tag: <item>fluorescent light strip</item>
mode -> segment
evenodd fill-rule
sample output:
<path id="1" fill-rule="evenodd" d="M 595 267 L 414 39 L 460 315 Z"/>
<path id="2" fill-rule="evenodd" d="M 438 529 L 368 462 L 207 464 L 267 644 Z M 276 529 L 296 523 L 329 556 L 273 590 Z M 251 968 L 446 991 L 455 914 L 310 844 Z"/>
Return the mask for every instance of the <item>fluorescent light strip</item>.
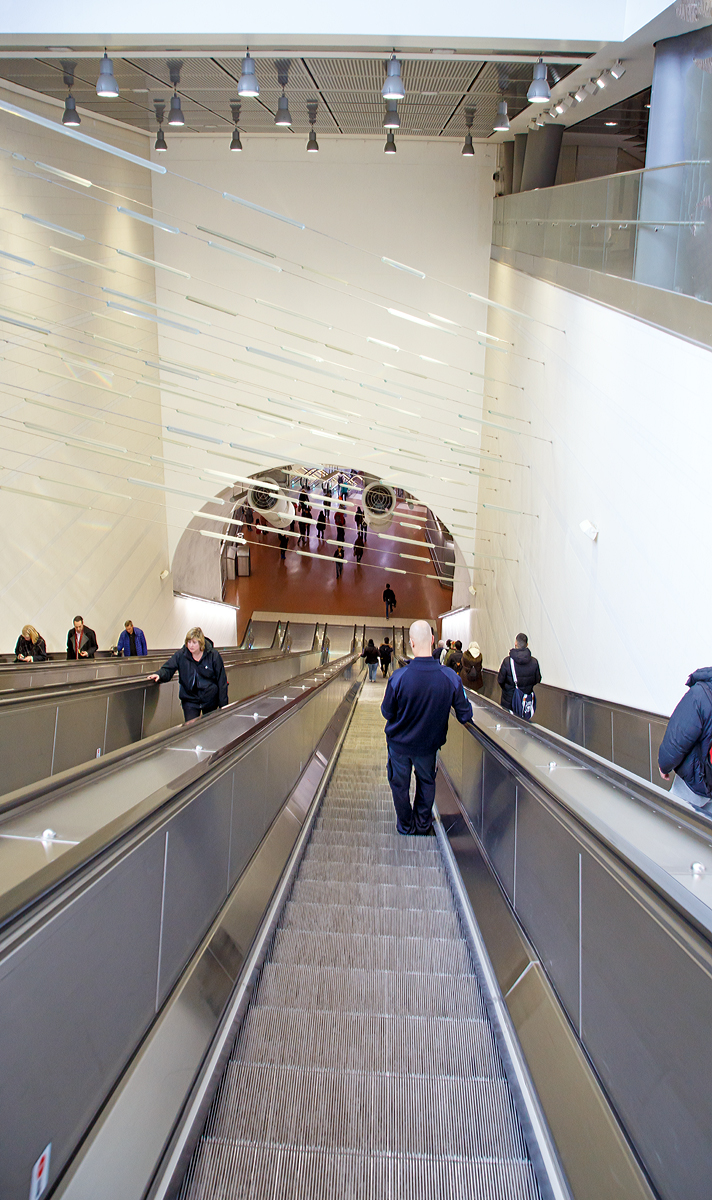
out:
<path id="1" fill-rule="evenodd" d="M 123 447 L 73 435 L 45 426 L 23 421 L 22 424 L 29 429 L 52 435 L 61 440 L 67 439 L 91 446 L 124 454 L 128 453 L 127 449 Z"/>
<path id="2" fill-rule="evenodd" d="M 29 260 L 5 251 L 0 250 L 0 256 L 21 264 L 34 267 L 35 263 Z"/>
<path id="3" fill-rule="evenodd" d="M 262 488 L 279 492 L 280 488 L 279 485 L 270 481 L 259 479 L 252 477 L 244 477 L 238 474 L 228 473 L 205 468 L 207 474 L 230 480 L 234 482 L 241 482 L 250 485 L 257 485 Z"/>
<path id="4" fill-rule="evenodd" d="M 34 499 L 38 499 L 73 507 L 78 508 L 84 511 L 92 507 L 73 502 L 27 491 L 22 489 L 13 488 L 1 483 L 0 488 L 5 491 L 30 497 Z"/>
<path id="5" fill-rule="evenodd" d="M 108 338 L 97 334 L 93 333 L 88 335 L 94 339 L 118 349 L 128 351 L 136 354 L 140 353 L 140 348 Z"/>
<path id="6" fill-rule="evenodd" d="M 103 293 L 127 300 L 177 316 L 183 317 L 186 315 L 181 312 L 142 298 L 116 291 L 102 285 L 101 289 Z M 200 324 L 210 327 L 210 322 L 203 319 L 193 318 Z"/>
<path id="7" fill-rule="evenodd" d="M 299 349 L 288 346 L 281 346 L 280 349 L 289 353 L 295 353 L 302 357 L 304 357 L 318 363 L 322 363 L 326 360 L 324 358 Z"/>
<path id="8" fill-rule="evenodd" d="M 260 213 L 288 224 L 301 230 L 305 230 L 305 225 L 293 219 L 226 192 L 222 192 L 223 198 Z"/>
<path id="9" fill-rule="evenodd" d="M 242 260 L 262 267 L 278 273 L 282 273 L 282 268 L 275 264 L 261 261 L 253 256 L 227 246 L 222 246 L 214 242 L 209 240 L 207 244 L 210 247 L 235 256 Z"/>
<path id="10" fill-rule="evenodd" d="M 200 332 L 199 330 L 161 317 L 157 315 L 141 312 L 127 307 L 111 301 L 106 301 L 107 308 L 122 312 L 127 315 L 168 326 L 176 329 L 182 332 L 187 332 L 197 336 Z"/>
<path id="11" fill-rule="evenodd" d="M 333 329 L 332 325 L 312 317 L 307 314 L 293 311 L 259 298 L 255 298 L 255 303 L 268 307 L 272 309 L 300 319 L 307 320 L 329 330 Z"/>
<path id="12" fill-rule="evenodd" d="M 194 381 L 200 381 L 200 376 L 188 372 L 176 367 L 172 367 L 161 361 L 156 362 L 149 360 L 144 360 L 145 365 L 156 369 L 166 371 Z"/>
<path id="13" fill-rule="evenodd" d="M 203 519 L 216 521 L 222 524 L 231 524 L 239 526 L 244 526 L 244 521 L 234 518 L 228 518 L 221 514 L 211 514 L 198 510 L 193 510 L 192 515 Z"/>
<path id="14" fill-rule="evenodd" d="M 386 257 L 381 258 L 382 263 L 404 272 L 422 279 L 426 278 L 425 273 L 419 270 Z"/>
<path id="15" fill-rule="evenodd" d="M 246 544 L 246 539 L 240 536 L 214 532 L 215 531 L 203 530 L 198 531 L 202 536 L 224 541 L 232 542 L 240 544 Z M 200 516 L 205 515 L 201 513 Z"/>
<path id="16" fill-rule="evenodd" d="M 458 336 L 451 330 L 444 329 L 432 322 L 397 309 L 388 307 L 386 310 L 389 314 L 419 325 L 438 330 L 451 336 Z"/>
<path id="17" fill-rule="evenodd" d="M 272 258 L 277 257 L 274 253 L 241 241 L 229 235 L 198 225 L 196 227 L 199 231 L 204 232 L 245 248 Z"/>
<path id="18" fill-rule="evenodd" d="M 117 254 L 153 267 L 157 269 L 162 269 L 186 279 L 190 279 L 191 275 L 189 273 L 162 263 L 156 260 L 121 249 L 115 248 Z"/>
<path id="19" fill-rule="evenodd" d="M 212 503 L 222 505 L 226 502 L 219 498 L 207 497 L 201 494 L 194 493 L 177 489 L 164 485 L 136 478 L 129 477 L 126 481 L 142 486 L 164 491 L 173 494 L 184 496 L 195 499 L 199 499 L 206 503 Z"/>
<path id="20" fill-rule="evenodd" d="M 0 315 L 0 320 L 18 327 L 24 328 L 29 330 L 49 336 L 51 336 L 50 330 L 40 327 L 32 325 L 30 323 L 17 320 Z"/>
<path id="21" fill-rule="evenodd" d="M 50 246 L 50 250 L 54 253 L 66 258 L 107 271 L 114 274 L 118 273 L 117 270 L 110 267 L 100 262 L 91 259 L 62 249 L 54 246 Z"/>
<path id="22" fill-rule="evenodd" d="M 29 221 L 73 239 L 81 241 L 86 240 L 85 235 L 45 220 L 27 213 L 22 213 L 22 219 Z"/>
<path id="23" fill-rule="evenodd" d="M 177 427 L 174 427 L 169 425 L 165 427 L 169 432 L 183 436 L 186 436 L 219 445 L 224 444 L 222 439 L 213 437 Z"/>
<path id="24" fill-rule="evenodd" d="M 233 317 L 239 317 L 238 313 L 233 311 L 211 303 L 192 296 L 186 295 L 184 299 L 195 304 L 201 305 Z"/>
<path id="25" fill-rule="evenodd" d="M 101 418 L 92 415 L 75 413 L 46 402 L 27 397 L 23 397 L 24 403 L 61 413 L 64 415 L 96 423 L 105 424 L 106 422 Z"/>
<path id="26" fill-rule="evenodd" d="M 166 174 L 166 167 L 81 133 L 74 129 L 43 117 L 33 112 L 20 108 L 0 99 L 0 110 L 43 127 L 55 133 L 63 135 L 135 164 L 161 174 Z"/>
<path id="27" fill-rule="evenodd" d="M 278 355 L 249 346 L 244 347 L 249 352 L 280 362 L 284 363 L 298 369 L 312 371 L 326 376 L 329 378 L 344 381 L 342 377 L 309 364 L 296 362 L 283 356 Z M 233 360 L 238 362 L 241 360 Z"/>
<path id="28" fill-rule="evenodd" d="M 395 351 L 396 352 L 400 352 L 400 347 L 394 344 L 389 343 L 385 341 L 371 337 L 366 338 L 367 343 L 375 344 Z"/>
<path id="29" fill-rule="evenodd" d="M 83 187 L 88 188 L 93 186 L 92 181 L 70 173 L 58 168 L 42 162 L 36 161 L 34 165 L 43 170 Z"/>
<path id="30" fill-rule="evenodd" d="M 428 314 L 431 318 L 436 321 L 441 322 L 452 325 L 458 328 L 461 328 L 461 325 L 449 319 L 437 314 L 429 313 Z"/>
<path id="31" fill-rule="evenodd" d="M 141 214 L 122 206 L 116 206 L 117 212 L 162 230 L 174 234 L 180 234 L 181 230 L 177 227 L 169 225 L 159 220 Z"/>

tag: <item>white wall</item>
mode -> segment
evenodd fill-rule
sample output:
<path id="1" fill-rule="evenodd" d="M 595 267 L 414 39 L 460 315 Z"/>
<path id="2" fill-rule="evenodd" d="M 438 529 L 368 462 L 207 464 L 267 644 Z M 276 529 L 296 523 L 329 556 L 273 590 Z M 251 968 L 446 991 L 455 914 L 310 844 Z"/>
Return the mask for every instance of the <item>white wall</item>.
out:
<path id="1" fill-rule="evenodd" d="M 499 504 L 536 515 L 521 516 L 478 509 L 478 526 L 501 531 L 492 539 L 499 552 L 517 562 L 494 562 L 494 575 L 480 575 L 473 624 L 487 666 L 496 667 L 520 629 L 527 633 L 547 683 L 667 714 L 679 699 L 688 673 L 712 660 L 709 614 L 712 562 L 708 554 L 707 481 L 712 419 L 708 399 L 712 353 L 625 315 L 492 262 L 491 297 L 538 317 L 538 323 L 498 314 L 490 318 L 489 332 L 512 341 L 519 356 L 487 353 L 503 379 L 524 387 L 523 393 L 503 386 L 508 412 L 520 419 L 502 422 L 533 436 L 499 434 L 506 456 L 521 462 Z M 578 527 L 587 518 L 600 530 L 594 543 Z"/>

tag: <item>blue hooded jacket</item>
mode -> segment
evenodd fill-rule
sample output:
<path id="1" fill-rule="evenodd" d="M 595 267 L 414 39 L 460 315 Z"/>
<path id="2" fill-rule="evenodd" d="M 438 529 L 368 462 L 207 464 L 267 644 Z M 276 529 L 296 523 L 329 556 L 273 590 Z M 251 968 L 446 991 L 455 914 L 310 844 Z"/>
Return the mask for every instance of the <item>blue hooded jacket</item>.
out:
<path id="1" fill-rule="evenodd" d="M 130 635 L 125 628 L 119 638 L 117 645 L 117 652 L 120 657 L 122 655 L 130 658 Z M 134 626 L 136 650 L 137 656 L 147 656 L 147 645 L 145 636 L 142 630 Z"/>
<path id="2" fill-rule="evenodd" d="M 679 702 L 670 718 L 658 755 L 659 768 L 666 774 L 675 771 L 693 792 L 702 798 L 709 799 L 704 780 L 702 761 L 712 745 L 712 667 L 697 670 L 690 675 L 685 685 L 690 689 Z"/>

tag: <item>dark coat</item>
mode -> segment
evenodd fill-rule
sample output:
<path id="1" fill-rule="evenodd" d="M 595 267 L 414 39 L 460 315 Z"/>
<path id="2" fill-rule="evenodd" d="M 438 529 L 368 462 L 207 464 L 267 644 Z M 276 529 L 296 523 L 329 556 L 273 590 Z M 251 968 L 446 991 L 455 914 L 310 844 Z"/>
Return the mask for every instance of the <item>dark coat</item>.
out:
<path id="1" fill-rule="evenodd" d="M 87 656 L 93 658 L 98 647 L 98 644 L 95 632 L 84 624 L 79 649 L 87 651 Z M 75 631 L 73 626 L 68 632 L 67 641 L 67 659 L 75 661 L 78 657 L 76 652 Z"/>
<path id="2" fill-rule="evenodd" d="M 513 648 L 503 660 L 498 673 L 497 682 L 502 691 L 501 702 L 503 708 L 511 710 L 515 686 L 511 669 L 510 658 L 513 659 L 517 676 L 517 685 L 526 693 L 531 692 L 535 686 L 541 682 L 541 675 L 538 660 L 532 656 L 529 647 L 522 649 Z"/>
<path id="3" fill-rule="evenodd" d="M 147 645 L 145 636 L 142 630 L 134 626 L 135 643 L 137 656 L 147 656 Z M 130 635 L 125 628 L 119 638 L 117 645 L 117 651 L 119 656 L 123 655 L 130 658 Z"/>
<path id="4" fill-rule="evenodd" d="M 373 645 L 367 645 L 362 652 L 361 656 L 365 659 L 366 664 L 371 665 L 379 662 L 379 650 Z"/>
<path id="5" fill-rule="evenodd" d="M 378 653 L 382 664 L 390 664 L 393 653 L 393 647 L 390 643 L 386 644 L 385 641 L 379 648 Z"/>
<path id="6" fill-rule="evenodd" d="M 675 771 L 693 792 L 702 797 L 708 797 L 702 770 L 702 756 L 709 751 L 712 739 L 712 667 L 696 670 L 687 680 L 688 691 L 679 702 L 670 718 L 658 754 L 659 767 L 666 774 Z"/>
<path id="7" fill-rule="evenodd" d="M 387 740 L 404 753 L 415 756 L 424 756 L 436 752 L 446 741 L 450 709 L 454 708 L 458 720 L 463 724 L 472 719 L 473 709 L 466 697 L 460 680 L 455 673 L 436 662 L 429 656 L 414 658 L 403 668 L 395 672 L 387 684 L 381 711 L 387 722 L 385 729 Z"/>
<path id="8" fill-rule="evenodd" d="M 48 657 L 45 640 L 40 636 L 37 642 L 33 644 L 30 639 L 25 639 L 21 634 L 17 641 L 15 649 L 16 660 L 21 655 L 25 657 L 31 656 L 34 661 L 46 661 Z"/>
<path id="9" fill-rule="evenodd" d="M 205 650 L 200 661 L 196 663 L 186 645 L 175 652 L 172 656 L 157 672 L 161 683 L 170 681 L 177 669 L 179 676 L 179 696 L 181 701 L 203 708 L 209 707 L 216 699 L 219 707 L 225 707 L 228 703 L 228 683 L 222 658 L 210 639 L 205 638 Z"/>
<path id="10" fill-rule="evenodd" d="M 484 682 L 482 672 L 482 653 L 475 657 L 470 654 L 469 650 L 464 650 L 462 665 L 460 672 L 460 678 L 465 686 L 478 691 L 484 687 Z"/>
<path id="11" fill-rule="evenodd" d="M 382 598 L 384 602 L 389 603 L 392 605 L 396 605 L 396 599 L 395 594 L 389 586 L 388 588 L 384 589 Z"/>

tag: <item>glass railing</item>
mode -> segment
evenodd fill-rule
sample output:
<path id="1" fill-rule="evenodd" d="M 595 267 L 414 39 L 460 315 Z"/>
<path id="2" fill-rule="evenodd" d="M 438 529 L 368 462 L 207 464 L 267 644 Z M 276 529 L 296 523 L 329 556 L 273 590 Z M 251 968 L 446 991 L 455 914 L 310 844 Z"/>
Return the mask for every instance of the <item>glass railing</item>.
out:
<path id="1" fill-rule="evenodd" d="M 712 302 L 712 168 L 709 160 L 694 160 L 500 197 L 494 201 L 493 245 L 631 280 Z"/>

